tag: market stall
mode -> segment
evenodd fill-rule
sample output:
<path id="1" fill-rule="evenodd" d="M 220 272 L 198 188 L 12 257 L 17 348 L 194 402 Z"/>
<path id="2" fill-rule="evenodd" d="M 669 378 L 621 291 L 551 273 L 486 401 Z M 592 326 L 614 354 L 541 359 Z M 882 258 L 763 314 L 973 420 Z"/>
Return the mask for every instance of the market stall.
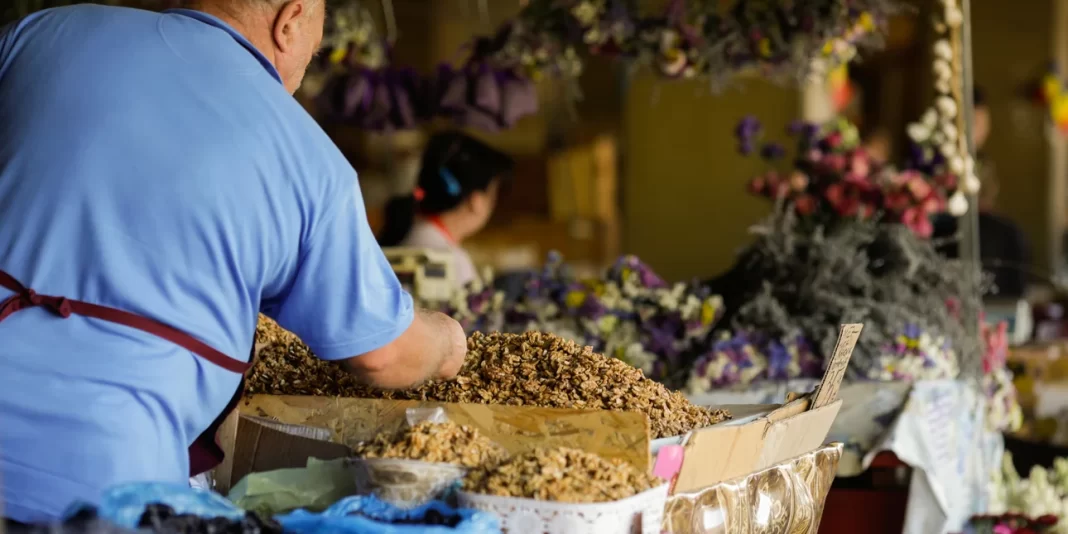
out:
<path id="1" fill-rule="evenodd" d="M 457 380 L 392 392 L 370 390 L 336 365 L 316 358 L 300 340 L 263 318 L 257 332 L 257 362 L 249 374 L 249 396 L 223 427 L 228 460 L 201 491 L 151 484 L 114 488 L 94 513 L 71 516 L 71 524 L 102 518 L 121 528 L 239 528 L 250 531 L 405 532 L 407 527 L 460 532 L 817 532 L 834 476 L 862 472 L 878 451 L 889 450 L 914 469 L 907 528 L 912 532 L 946 531 L 990 507 L 983 476 L 1001 455 L 1000 430 L 1018 424 L 1014 392 L 1004 367 L 1005 331 L 980 326 L 981 279 L 972 258 L 941 260 L 930 240 L 932 216 L 974 213 L 976 182 L 968 131 L 967 8 L 947 0 L 935 49 L 938 99 L 928 114 L 909 131 L 920 152 L 899 169 L 867 159 L 853 127 L 844 121 L 793 125 L 797 163 L 786 174 L 772 169 L 750 181 L 752 192 L 772 199 L 775 209 L 737 265 L 744 276 L 708 283 L 668 283 L 635 257 L 623 257 L 598 278 L 578 277 L 555 255 L 508 300 L 486 279 L 453 293 L 446 259 L 424 250 L 388 250 L 394 268 L 425 305 L 441 309 L 461 321 L 470 334 L 468 359 Z M 643 15 L 631 1 L 534 1 L 491 36 L 474 39 L 462 63 L 422 72 L 390 63 L 396 21 L 389 22 L 382 40 L 360 5 L 335 15 L 316 101 L 328 120 L 372 131 L 409 130 L 439 120 L 491 131 L 506 129 L 538 108 L 533 79 L 547 74 L 572 80 L 582 72 L 581 56 L 604 55 L 650 66 L 665 79 L 707 78 L 717 90 L 745 71 L 785 80 L 806 79 L 852 59 L 893 9 L 888 1 L 819 1 L 817 6 L 672 2 L 664 12 Z M 787 150 L 749 117 L 736 128 L 739 149 L 778 162 Z"/>

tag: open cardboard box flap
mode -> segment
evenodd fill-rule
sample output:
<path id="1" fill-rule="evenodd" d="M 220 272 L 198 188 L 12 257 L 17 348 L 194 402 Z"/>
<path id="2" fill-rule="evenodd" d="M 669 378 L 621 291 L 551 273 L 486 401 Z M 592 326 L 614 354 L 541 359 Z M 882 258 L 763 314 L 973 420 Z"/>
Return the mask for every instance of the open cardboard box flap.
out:
<path id="1" fill-rule="evenodd" d="M 397 431 L 407 423 L 407 409 L 441 407 L 450 421 L 474 428 L 512 453 L 521 453 L 536 447 L 562 446 L 586 450 L 608 458 L 618 458 L 645 469 L 649 467 L 650 430 L 646 417 L 641 413 L 543 408 L 520 406 L 440 403 L 393 400 L 301 396 L 256 395 L 240 405 L 234 436 L 229 441 L 235 444 L 227 453 L 233 458 L 227 463 L 233 466 L 216 471 L 216 485 L 223 491 L 249 473 L 305 466 L 308 458 L 331 459 L 350 455 L 351 447 L 380 433 Z"/>
<path id="2" fill-rule="evenodd" d="M 684 454 L 682 466 L 673 488 L 673 494 L 694 491 L 762 470 L 822 446 L 841 407 L 838 392 L 854 347 L 862 329 L 862 324 L 842 325 L 839 338 L 824 376 L 815 392 L 795 400 L 747 423 L 736 425 L 719 425 L 693 431 L 684 438 Z M 744 407 L 723 406 L 737 416 L 744 416 Z"/>

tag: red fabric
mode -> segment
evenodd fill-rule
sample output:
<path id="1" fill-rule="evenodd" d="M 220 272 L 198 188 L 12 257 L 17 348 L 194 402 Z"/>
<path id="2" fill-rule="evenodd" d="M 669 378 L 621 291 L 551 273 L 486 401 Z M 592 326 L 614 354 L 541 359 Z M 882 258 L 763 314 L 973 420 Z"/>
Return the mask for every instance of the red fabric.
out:
<path id="1" fill-rule="evenodd" d="M 250 368 L 252 363 L 251 354 L 248 363 L 238 360 L 216 350 L 187 334 L 157 321 L 121 310 L 57 296 L 41 295 L 26 287 L 6 272 L 0 270 L 0 286 L 8 289 L 16 294 L 0 302 L 0 322 L 19 310 L 42 306 L 63 319 L 75 315 L 94 318 L 140 330 L 171 342 L 224 369 L 241 375 Z M 218 443 L 216 434 L 223 421 L 236 406 L 243 394 L 244 378 L 225 409 L 195 441 L 189 450 L 191 477 L 210 470 L 223 461 L 225 455 Z"/>

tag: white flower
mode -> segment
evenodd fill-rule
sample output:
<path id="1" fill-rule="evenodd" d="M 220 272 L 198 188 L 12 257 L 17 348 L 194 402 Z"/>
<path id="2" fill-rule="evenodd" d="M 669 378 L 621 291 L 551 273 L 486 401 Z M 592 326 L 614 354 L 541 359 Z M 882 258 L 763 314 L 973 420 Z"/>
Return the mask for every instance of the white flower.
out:
<path id="1" fill-rule="evenodd" d="M 950 171 L 954 174 L 959 176 L 964 175 L 966 171 L 965 160 L 961 156 L 957 156 L 949 159 L 949 165 Z"/>
<path id="2" fill-rule="evenodd" d="M 951 86 L 949 80 L 937 80 L 935 83 L 935 88 L 938 93 L 943 95 L 951 93 Z"/>
<path id="3" fill-rule="evenodd" d="M 957 217 L 963 216 L 968 210 L 968 201 L 963 191 L 958 190 L 952 195 L 947 204 L 947 208 L 950 214 Z"/>
<path id="4" fill-rule="evenodd" d="M 921 119 L 922 124 L 928 128 L 933 129 L 936 125 L 938 120 L 938 116 L 937 112 L 933 109 L 928 109 Z"/>
<path id="5" fill-rule="evenodd" d="M 931 136 L 931 129 L 920 123 L 913 123 L 908 126 L 907 131 L 909 138 L 918 143 L 925 141 Z"/>
<path id="6" fill-rule="evenodd" d="M 934 132 L 930 138 L 930 141 L 934 144 L 938 144 L 940 145 L 947 142 L 947 138 L 944 133 L 940 130 Z"/>
<path id="7" fill-rule="evenodd" d="M 970 194 L 974 194 L 978 193 L 981 188 L 981 181 L 975 173 L 967 173 L 963 182 L 963 186 L 964 190 Z"/>
<path id="8" fill-rule="evenodd" d="M 956 144 L 950 142 L 946 142 L 941 144 L 939 149 L 943 156 L 944 156 L 948 159 L 951 159 L 958 155 L 958 150 Z"/>
<path id="9" fill-rule="evenodd" d="M 953 98 L 946 96 L 942 96 L 936 99 L 936 107 L 943 118 L 951 119 L 957 117 L 958 107 L 956 102 Z"/>
<path id="10" fill-rule="evenodd" d="M 953 56 L 953 50 L 950 42 L 946 39 L 941 39 L 936 41 L 933 47 L 933 51 L 936 58 L 948 61 L 952 60 Z M 938 62 L 937 61 L 936 66 L 937 68 Z"/>

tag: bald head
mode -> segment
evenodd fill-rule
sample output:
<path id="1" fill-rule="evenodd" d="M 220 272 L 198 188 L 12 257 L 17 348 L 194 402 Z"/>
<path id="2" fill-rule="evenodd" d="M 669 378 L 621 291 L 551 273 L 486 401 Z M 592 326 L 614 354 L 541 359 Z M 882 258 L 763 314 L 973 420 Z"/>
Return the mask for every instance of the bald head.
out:
<path id="1" fill-rule="evenodd" d="M 325 20 L 325 0 L 189 0 L 189 7 L 217 17 L 226 22 L 250 41 L 276 68 L 289 92 L 293 93 L 299 88 L 308 66 L 321 45 Z"/>

